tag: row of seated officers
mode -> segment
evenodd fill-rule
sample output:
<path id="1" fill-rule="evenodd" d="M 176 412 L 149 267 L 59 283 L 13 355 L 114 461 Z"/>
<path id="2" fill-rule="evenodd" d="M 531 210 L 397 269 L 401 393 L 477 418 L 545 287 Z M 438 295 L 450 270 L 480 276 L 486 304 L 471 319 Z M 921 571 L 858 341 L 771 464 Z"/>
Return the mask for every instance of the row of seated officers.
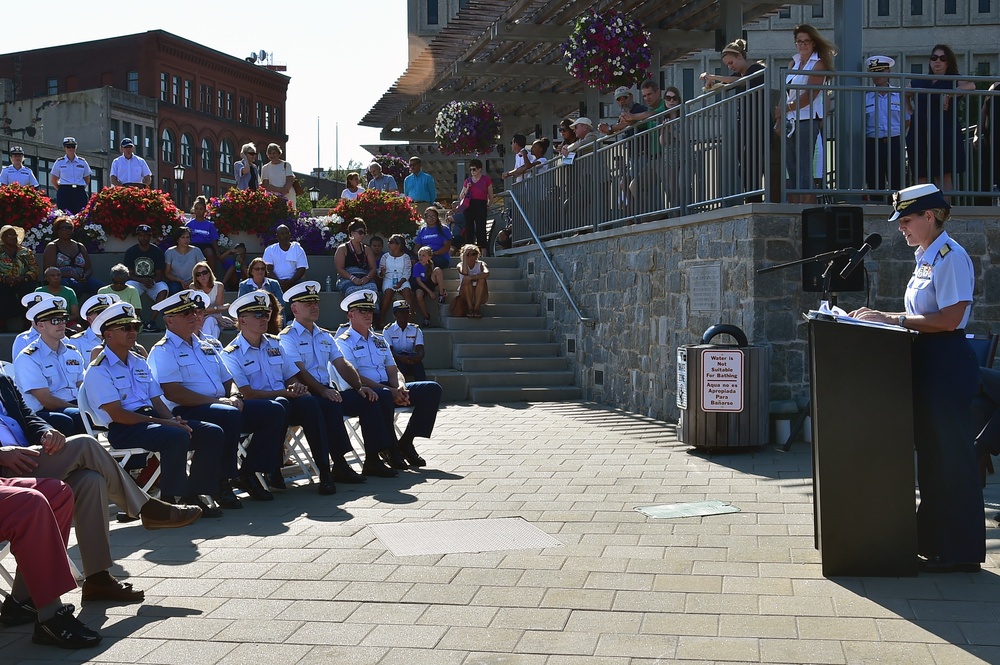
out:
<path id="1" fill-rule="evenodd" d="M 334 333 L 318 326 L 320 284 L 307 280 L 285 292 L 294 320 L 280 330 L 280 306 L 272 295 L 262 290 L 241 296 L 228 308 L 240 332 L 229 346 L 201 333 L 206 305 L 202 294 L 192 290 L 179 292 L 153 305 L 163 315 L 167 332 L 146 354 L 136 341 L 142 323 L 132 306 L 103 293 L 88 300 L 80 310 L 91 326 L 73 339 L 65 339 L 66 300 L 39 292 L 26 295 L 23 303 L 33 327 L 15 339 L 13 369 L 16 383 L 29 407 L 67 436 L 84 432 L 80 408 L 85 406 L 99 424 L 107 426 L 109 442 L 113 448 L 139 448 L 160 453 L 160 495 L 168 501 L 200 506 L 205 517 L 222 516 L 222 510 L 242 507 L 233 489 L 243 490 L 254 500 L 273 500 L 272 492 L 286 489 L 281 472 L 287 427 L 301 426 L 319 474 L 319 493 L 334 494 L 336 483 L 361 483 L 368 477 L 395 477 L 398 470 L 426 465 L 413 444 L 416 437 L 431 437 L 442 393 L 437 382 L 417 381 L 407 384 L 384 337 L 372 329 L 376 294 L 362 290 L 341 301 L 350 321 Z M 343 417 L 359 417 L 366 457 L 359 475 L 343 457 L 353 450 Z M 412 414 L 401 437 L 394 427 L 395 407 L 412 407 Z M 249 434 L 244 460 L 238 461 L 239 440 Z"/>

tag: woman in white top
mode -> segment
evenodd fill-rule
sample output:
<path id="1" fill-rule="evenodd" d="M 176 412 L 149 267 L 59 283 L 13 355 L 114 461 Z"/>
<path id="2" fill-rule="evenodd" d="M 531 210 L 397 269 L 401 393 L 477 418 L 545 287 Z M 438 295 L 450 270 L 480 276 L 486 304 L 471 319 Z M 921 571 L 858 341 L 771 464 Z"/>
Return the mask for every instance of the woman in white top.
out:
<path id="1" fill-rule="evenodd" d="M 458 270 L 460 277 L 460 284 L 457 299 L 463 300 L 468 318 L 482 318 L 481 308 L 488 302 L 489 295 L 487 283 L 489 275 L 489 270 L 485 262 L 480 260 L 480 251 L 477 245 L 468 244 L 463 247 Z"/>
<path id="2" fill-rule="evenodd" d="M 166 250 L 164 254 L 165 266 L 164 276 L 168 286 L 170 295 L 188 288 L 195 264 L 206 260 L 202 251 L 197 247 L 191 245 L 191 233 L 188 228 L 183 226 L 174 232 L 176 245 Z"/>
<path id="3" fill-rule="evenodd" d="M 360 175 L 356 172 L 352 172 L 347 175 L 346 182 L 346 188 L 341 192 L 341 199 L 354 200 L 364 191 L 364 188 L 360 186 Z"/>
<path id="4" fill-rule="evenodd" d="M 784 109 L 785 116 L 784 127 L 779 126 L 788 136 L 786 142 L 786 163 L 791 189 L 812 189 L 814 149 L 821 131 L 824 114 L 824 94 L 820 89 L 807 90 L 789 90 Z M 817 86 L 824 83 L 825 75 L 804 72 L 820 72 L 833 69 L 833 58 L 836 53 L 834 46 L 819 35 L 814 26 L 803 24 L 795 27 L 793 31 L 797 52 L 789 66 L 785 85 L 806 85 Z M 789 203 L 816 203 L 815 194 L 789 194 Z"/>
<path id="5" fill-rule="evenodd" d="M 406 254 L 405 239 L 402 234 L 393 234 L 388 241 L 388 251 L 382 255 L 379 264 L 379 274 L 382 279 L 382 287 L 383 295 L 380 319 L 384 319 L 385 314 L 392 311 L 393 302 L 401 297 L 414 309 L 413 295 L 410 286 L 410 278 L 412 271 L 412 259 Z"/>
<path id="6" fill-rule="evenodd" d="M 274 143 L 268 145 L 266 153 L 269 160 L 261 169 L 261 186 L 267 191 L 281 195 L 289 202 L 290 208 L 295 209 L 295 197 L 293 189 L 294 175 L 291 165 L 281 159 L 283 153 L 280 147 Z"/>
<path id="7" fill-rule="evenodd" d="M 204 292 L 208 297 L 208 304 L 205 311 L 206 319 L 203 326 L 203 332 L 218 339 L 220 333 L 223 313 L 228 309 L 228 305 L 224 302 L 224 291 L 223 284 L 217 281 L 207 262 L 196 263 L 192 271 L 192 290 Z"/>

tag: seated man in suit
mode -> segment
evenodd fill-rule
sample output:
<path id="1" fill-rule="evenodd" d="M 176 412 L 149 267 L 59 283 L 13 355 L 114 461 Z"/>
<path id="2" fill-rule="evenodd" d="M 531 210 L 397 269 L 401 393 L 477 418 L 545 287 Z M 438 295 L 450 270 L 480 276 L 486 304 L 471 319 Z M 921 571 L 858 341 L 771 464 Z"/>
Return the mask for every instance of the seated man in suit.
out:
<path id="1" fill-rule="evenodd" d="M 101 641 L 101 635 L 87 627 L 73 615 L 74 607 L 63 603 L 60 595 L 76 589 L 77 584 L 69 565 L 66 550 L 74 509 L 74 498 L 71 489 L 61 481 L 53 479 L 0 478 L 0 540 L 8 540 L 18 566 L 12 589 L 0 608 L 0 623 L 11 626 L 34 622 L 33 642 L 71 649 L 95 646 Z"/>
<path id="2" fill-rule="evenodd" d="M 146 529 L 172 528 L 187 525 L 200 517 L 202 511 L 196 507 L 172 505 L 151 497 L 140 489 L 95 439 L 84 434 L 67 438 L 29 409 L 11 379 L 0 375 L 0 470 L 3 476 L 18 476 L 60 479 L 70 485 L 76 498 L 75 525 L 84 570 L 83 601 L 103 600 L 138 602 L 144 599 L 144 592 L 133 589 L 131 584 L 118 581 L 108 571 L 113 562 L 110 551 L 107 507 L 110 500 L 129 516 L 140 517 Z"/>

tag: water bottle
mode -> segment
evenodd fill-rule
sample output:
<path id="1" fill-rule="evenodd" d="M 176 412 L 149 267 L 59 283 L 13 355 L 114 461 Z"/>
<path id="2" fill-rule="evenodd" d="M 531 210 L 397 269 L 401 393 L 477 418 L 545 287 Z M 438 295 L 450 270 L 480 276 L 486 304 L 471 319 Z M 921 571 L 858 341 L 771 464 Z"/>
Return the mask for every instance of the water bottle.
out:
<path id="1" fill-rule="evenodd" d="M 325 280 L 325 288 L 326 292 L 332 292 L 332 279 L 330 275 L 327 275 L 326 279 Z"/>

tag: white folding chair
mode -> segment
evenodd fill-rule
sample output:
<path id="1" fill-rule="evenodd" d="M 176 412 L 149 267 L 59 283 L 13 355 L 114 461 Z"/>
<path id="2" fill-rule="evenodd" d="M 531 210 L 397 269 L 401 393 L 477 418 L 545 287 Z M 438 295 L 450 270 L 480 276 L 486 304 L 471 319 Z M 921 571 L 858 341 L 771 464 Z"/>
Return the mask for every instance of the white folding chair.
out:
<path id="1" fill-rule="evenodd" d="M 2 563 L 0 563 L 0 575 L 7 583 L 12 590 L 14 582 L 13 576 L 5 568 Z M 10 543 L 4 540 L 2 549 L 0 549 L 0 562 L 7 556 L 10 554 Z"/>
<path id="2" fill-rule="evenodd" d="M 291 426 L 287 429 L 283 450 L 283 455 L 290 454 L 299 473 L 292 475 L 286 474 L 282 468 L 283 477 L 290 480 L 306 479 L 312 484 L 314 476 L 318 476 L 318 468 L 311 456 L 302 428 L 298 426 Z M 253 436 L 253 432 L 245 432 L 240 435 L 238 446 L 238 455 L 240 462 L 246 457 L 249 444 Z M 264 474 L 258 472 L 257 476 L 266 488 L 267 480 Z"/>
<path id="3" fill-rule="evenodd" d="M 111 446 L 108 440 L 106 424 L 102 423 L 99 416 L 90 404 L 83 384 L 78 389 L 77 403 L 86 432 L 97 440 L 111 455 L 124 470 L 134 455 L 151 455 L 159 459 L 159 455 L 153 451 L 148 451 L 141 448 L 117 449 Z M 148 493 L 160 475 L 160 468 L 159 464 L 141 488 Z"/>
<path id="4" fill-rule="evenodd" d="M 6 376 L 12 380 L 15 378 L 14 371 L 14 367 L 12 362 L 8 361 L 0 361 L 0 374 Z"/>

